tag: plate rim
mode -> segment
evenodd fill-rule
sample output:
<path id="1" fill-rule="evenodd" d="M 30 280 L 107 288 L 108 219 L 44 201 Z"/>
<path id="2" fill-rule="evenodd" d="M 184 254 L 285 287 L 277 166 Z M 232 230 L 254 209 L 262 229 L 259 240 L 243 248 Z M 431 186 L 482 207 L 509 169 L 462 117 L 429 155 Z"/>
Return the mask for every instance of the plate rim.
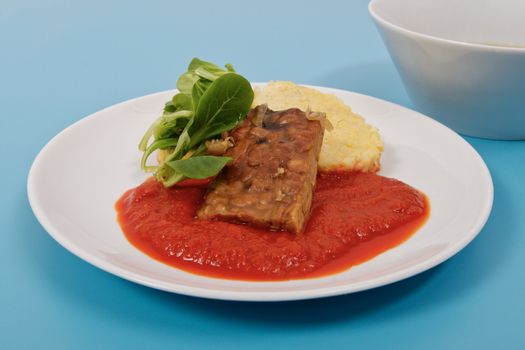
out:
<path id="1" fill-rule="evenodd" d="M 312 288 L 301 290 L 275 291 L 236 291 L 217 289 L 213 289 L 168 283 L 126 269 L 105 261 L 74 243 L 58 230 L 48 218 L 42 208 L 38 206 L 36 202 L 35 173 L 40 161 L 49 148 L 65 134 L 91 120 L 102 116 L 103 112 L 121 105 L 157 95 L 172 93 L 177 90 L 172 89 L 148 94 L 123 101 L 96 111 L 82 118 L 66 127 L 49 140 L 36 155 L 29 170 L 26 189 L 29 203 L 34 215 L 48 234 L 63 247 L 70 252 L 88 263 L 102 270 L 124 279 L 152 288 L 183 295 L 219 300 L 263 302 L 268 301 L 284 301 L 314 299 L 353 293 L 375 288 L 394 283 L 407 279 L 441 264 L 455 255 L 468 245 L 481 231 L 490 216 L 493 204 L 494 194 L 493 180 L 489 169 L 480 154 L 461 136 L 441 123 L 419 112 L 392 102 L 368 95 L 342 89 L 312 85 L 299 84 L 303 86 L 334 94 L 351 94 L 370 99 L 375 103 L 385 104 L 390 107 L 396 108 L 403 112 L 414 113 L 430 122 L 461 142 L 484 172 L 482 177 L 487 193 L 487 199 L 470 231 L 459 240 L 443 251 L 430 258 L 392 273 L 372 278 L 362 282 L 323 287 Z M 289 281 L 267 282 L 260 282 L 244 281 L 248 283 L 285 283 Z M 255 87 L 264 85 L 268 83 L 251 83 Z M 198 276 L 204 278 L 210 277 Z"/>

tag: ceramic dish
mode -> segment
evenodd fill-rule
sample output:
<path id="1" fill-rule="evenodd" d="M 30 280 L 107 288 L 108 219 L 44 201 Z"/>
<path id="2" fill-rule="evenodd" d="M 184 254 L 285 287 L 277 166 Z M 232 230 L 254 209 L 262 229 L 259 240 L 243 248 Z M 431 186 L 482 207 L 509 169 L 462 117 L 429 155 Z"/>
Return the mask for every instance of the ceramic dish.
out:
<path id="1" fill-rule="evenodd" d="M 385 43 L 416 109 L 436 119 L 460 133 L 473 136 L 496 139 L 525 140 L 525 106 L 523 102 L 525 86 L 525 28 L 523 21 L 525 2 L 512 0 L 486 0 L 482 2 L 475 0 L 371 0 L 369 7 L 370 13 Z"/>
<path id="2" fill-rule="evenodd" d="M 206 298 L 253 301 L 276 301 L 315 298 L 356 292 L 398 281 L 426 270 L 444 261 L 465 247 L 479 232 L 487 220 L 492 206 L 493 186 L 489 172 L 483 160 L 469 144 L 454 132 L 436 121 L 406 108 L 368 96 L 341 90 L 313 87 L 321 91 L 335 94 L 379 129 L 385 144 L 380 175 L 397 178 L 426 193 L 430 201 L 431 213 L 425 225 L 409 240 L 371 260 L 341 273 L 320 278 L 279 282 L 247 282 L 209 278 L 188 273 L 155 261 L 132 246 L 125 238 L 116 220 L 115 203 L 125 190 L 139 185 L 147 177 L 139 168 L 140 153 L 137 149 L 137 144 L 144 131 L 159 114 L 165 101 L 170 99 L 174 91 L 162 92 L 134 99 L 102 110 L 79 121 L 58 134 L 43 148 L 34 161 L 28 177 L 28 195 L 31 206 L 37 218 L 50 235 L 67 249 L 86 261 L 108 272 L 137 283 L 167 291 Z"/>

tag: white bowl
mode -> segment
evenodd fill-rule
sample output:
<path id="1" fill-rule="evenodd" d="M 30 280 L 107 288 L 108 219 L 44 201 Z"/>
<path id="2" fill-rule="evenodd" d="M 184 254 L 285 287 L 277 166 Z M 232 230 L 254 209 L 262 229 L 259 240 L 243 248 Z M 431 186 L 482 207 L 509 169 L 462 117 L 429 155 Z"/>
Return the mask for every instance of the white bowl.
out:
<path id="1" fill-rule="evenodd" d="M 525 1 L 511 0 L 371 0 L 369 10 L 379 30 L 416 109 L 437 119 L 458 132 L 466 135 L 496 139 L 525 139 Z"/>

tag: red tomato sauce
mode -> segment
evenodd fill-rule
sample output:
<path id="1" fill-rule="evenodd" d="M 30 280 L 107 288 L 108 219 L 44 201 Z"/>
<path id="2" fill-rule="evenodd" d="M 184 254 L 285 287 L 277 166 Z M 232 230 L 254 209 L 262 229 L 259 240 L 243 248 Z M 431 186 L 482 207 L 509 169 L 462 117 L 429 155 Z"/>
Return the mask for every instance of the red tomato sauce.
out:
<path id="1" fill-rule="evenodd" d="M 312 205 L 312 212 L 304 233 L 273 232 L 244 225 L 215 221 L 197 220 L 195 216 L 197 209 L 201 206 L 206 189 L 206 182 L 194 182 L 171 188 L 166 188 L 154 179 L 149 179 L 139 186 L 126 192 L 118 201 L 116 205 L 118 220 L 126 237 L 132 245 L 156 260 L 189 272 L 212 277 L 241 280 L 264 281 L 286 280 L 318 277 L 340 272 L 368 260 L 408 239 L 427 219 L 429 211 L 428 201 L 422 193 L 399 181 L 374 174 L 342 172 L 319 173 Z"/>

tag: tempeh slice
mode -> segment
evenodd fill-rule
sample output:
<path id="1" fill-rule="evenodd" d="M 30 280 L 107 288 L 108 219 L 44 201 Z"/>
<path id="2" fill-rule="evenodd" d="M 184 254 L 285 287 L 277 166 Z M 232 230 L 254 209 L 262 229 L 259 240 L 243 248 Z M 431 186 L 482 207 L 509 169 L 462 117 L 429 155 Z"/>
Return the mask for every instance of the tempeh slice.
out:
<path id="1" fill-rule="evenodd" d="M 315 186 L 317 171 L 317 163 L 323 138 L 324 129 L 318 120 L 309 120 L 304 112 L 295 108 L 277 112 L 267 109 L 265 104 L 251 110 L 247 117 L 231 134 L 234 144 L 225 155 L 234 158 L 214 182 L 206 196 L 205 202 L 198 213 L 198 218 L 223 220 L 249 224 L 274 230 L 285 230 L 298 233 L 303 230 L 310 212 L 313 191 Z"/>

